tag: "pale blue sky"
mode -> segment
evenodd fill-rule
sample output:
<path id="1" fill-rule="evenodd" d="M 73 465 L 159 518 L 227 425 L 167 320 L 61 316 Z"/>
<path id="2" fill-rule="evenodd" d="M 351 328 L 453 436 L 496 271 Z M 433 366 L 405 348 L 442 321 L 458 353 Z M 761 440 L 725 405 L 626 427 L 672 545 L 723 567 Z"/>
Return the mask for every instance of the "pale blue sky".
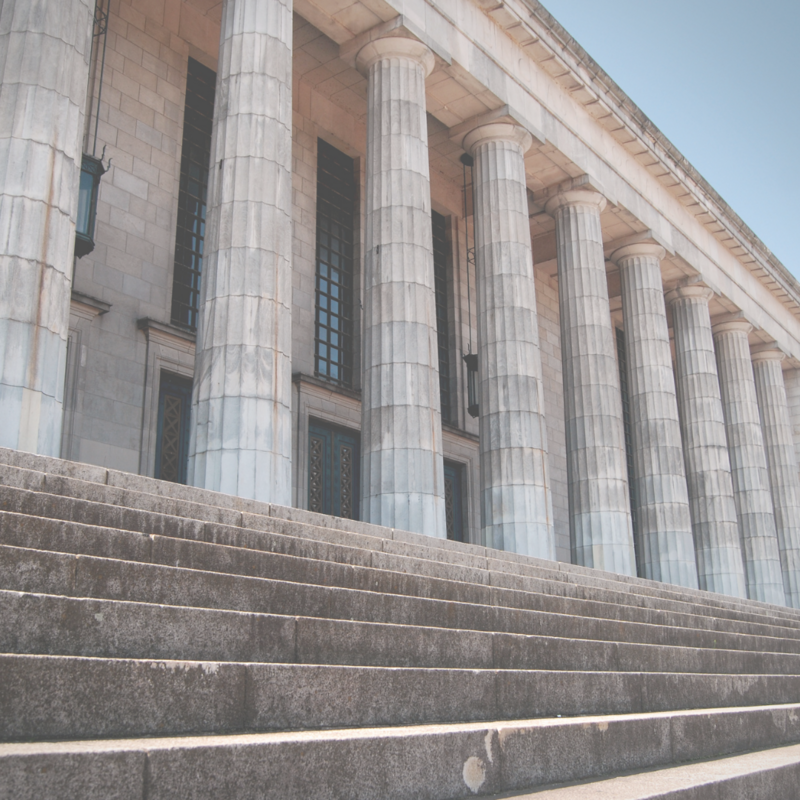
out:
<path id="1" fill-rule="evenodd" d="M 540 0 L 546 8 L 675 145 L 754 232 L 796 277 L 800 278 L 800 0 L 570 0 Z"/>

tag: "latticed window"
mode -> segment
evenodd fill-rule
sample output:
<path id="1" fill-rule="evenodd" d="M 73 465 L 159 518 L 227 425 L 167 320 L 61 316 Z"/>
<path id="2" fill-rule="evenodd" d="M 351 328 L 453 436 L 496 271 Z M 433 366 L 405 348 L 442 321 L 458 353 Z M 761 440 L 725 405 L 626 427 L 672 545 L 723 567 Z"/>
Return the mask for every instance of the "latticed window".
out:
<path id="1" fill-rule="evenodd" d="M 189 57 L 181 165 L 171 318 L 173 323 L 193 329 L 197 327 L 206 220 L 206 210 L 216 73 Z"/>
<path id="2" fill-rule="evenodd" d="M 450 257 L 450 251 L 446 233 L 446 218 L 433 210 L 432 216 L 433 251 L 434 255 L 434 272 L 437 328 L 440 392 L 442 420 L 448 423 L 451 419 L 450 371 L 447 276 Z"/>
<path id="3" fill-rule="evenodd" d="M 359 461 L 359 442 L 357 434 L 327 426 L 320 423 L 311 423 L 309 429 L 309 510 L 358 520 L 359 477 L 358 471 Z"/>
<path id="4" fill-rule="evenodd" d="M 186 484 L 187 472 L 192 381 L 188 379 L 163 370 L 160 377 L 159 397 L 157 443 L 155 470 L 155 477 L 164 480 Z"/>
<path id="5" fill-rule="evenodd" d="M 348 386 L 353 383 L 353 251 L 356 189 L 353 160 L 332 146 L 320 139 L 318 143 L 316 268 L 316 289 L 315 374 Z"/>

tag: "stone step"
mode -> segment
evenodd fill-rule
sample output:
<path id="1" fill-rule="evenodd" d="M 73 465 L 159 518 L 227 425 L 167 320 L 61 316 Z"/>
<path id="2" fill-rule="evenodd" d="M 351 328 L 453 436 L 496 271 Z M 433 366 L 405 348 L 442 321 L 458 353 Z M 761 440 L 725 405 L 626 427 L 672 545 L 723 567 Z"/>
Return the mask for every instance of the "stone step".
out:
<path id="1" fill-rule="evenodd" d="M 491 605 L 480 605 L 327 586 L 303 584 L 143 563 L 0 546 L 0 584 L 13 592 L 31 592 L 34 596 L 55 595 L 222 609 L 239 612 L 259 612 L 406 625 L 547 636 L 582 640 L 619 641 L 666 646 L 798 654 L 800 645 L 796 639 L 688 628 L 668 615 L 661 615 L 657 623 L 629 622 Z M 5 613 L 6 625 L 0 617 L 0 630 L 32 632 L 53 642 L 68 632 L 35 623 L 40 612 L 28 598 L 26 618 L 12 625 L 10 610 Z M 17 595 L 0 591 L 0 609 L 22 604 Z M 193 658 L 214 656 L 192 654 L 181 657 Z M 219 591 L 219 583 L 227 584 L 227 591 Z M 152 540 L 140 538 L 140 542 L 152 544 Z M 59 610 L 58 620 L 68 612 Z M 20 649 L 33 647 L 30 641 Z"/>
<path id="2" fill-rule="evenodd" d="M 46 799 L 66 796 L 108 800 L 110 786 L 115 788 L 114 797 L 126 800 L 235 797 L 240 800 L 298 797 L 332 800 L 346 795 L 350 800 L 409 800 L 423 796 L 428 800 L 448 800 L 469 795 L 516 791 L 544 785 L 674 764 L 691 759 L 708 759 L 749 749 L 782 747 L 800 741 L 800 705 L 777 706 L 504 722 L 229 735 L 1 744 L 0 761 L 5 797 Z"/>
<path id="3" fill-rule="evenodd" d="M 350 620 L 238 612 L 2 591 L 0 595 L 0 641 L 5 652 L 126 658 L 232 660 L 259 660 L 294 663 L 433 668 L 570 670 L 588 671 L 759 674 L 800 675 L 800 655 L 794 654 L 643 644 L 621 641 L 607 641 L 354 621 Z"/>
<path id="4" fill-rule="evenodd" d="M 603 800 L 793 800 L 800 795 L 800 744 L 775 748 L 633 774 L 562 786 L 539 789 L 533 793 L 526 792 L 496 795 L 492 800 Z"/>
<path id="5" fill-rule="evenodd" d="M 782 626 L 747 622 L 661 610 L 650 611 L 603 602 L 577 600 L 474 584 L 427 579 L 412 575 L 279 554 L 109 529 L 0 512 L 0 544 L 130 560 L 142 563 L 180 564 L 196 570 L 270 576 L 273 580 L 320 584 L 320 573 L 328 595 L 334 595 L 333 586 L 383 594 L 380 604 L 354 599 L 355 609 L 344 606 L 346 594 L 338 593 L 338 616 L 376 621 L 392 621 L 523 632 L 532 624 L 537 632 L 580 638 L 613 639 L 620 637 L 630 641 L 796 652 L 800 647 L 800 638 Z M 11 583 L 8 588 L 48 593 L 78 593 L 64 588 L 55 590 L 42 585 Z M 319 600 L 308 614 L 318 615 Z M 376 617 L 376 612 L 386 610 L 390 617 Z M 406 613 L 414 608 L 417 614 L 410 620 Z M 434 614 L 435 607 L 447 614 Z M 432 615 L 443 622 L 430 622 Z"/>
<path id="6" fill-rule="evenodd" d="M 731 707 L 791 703 L 799 696 L 799 676 L 683 674 L 391 668 L 184 660 L 120 659 L 4 654 L 0 655 L 0 741 L 239 733 L 347 727 L 435 724 L 526 718 L 635 713 L 708 708 L 710 703 Z"/>
<path id="7" fill-rule="evenodd" d="M 430 561 L 462 566 L 466 569 L 519 573 L 560 582 L 573 582 L 630 594 L 698 602 L 704 614 L 713 608 L 768 615 L 774 620 L 786 620 L 787 624 L 800 629 L 800 613 L 784 608 L 668 586 L 664 584 L 616 575 L 555 562 L 547 562 L 481 547 L 445 541 L 351 521 L 317 515 L 296 509 L 287 509 L 135 476 L 52 459 L 44 459 L 43 466 L 60 467 L 63 473 L 70 464 L 78 477 L 48 474 L 19 468 L 0 467 L 0 482 L 26 487 L 65 498 L 90 499 L 103 505 L 127 506 L 127 513 L 67 504 L 27 506 L 25 512 L 33 515 L 80 519 L 106 525 L 188 538 L 214 538 L 204 529 L 218 525 L 230 528 L 247 527 L 349 545 L 355 551 L 370 550 L 391 554 L 424 556 L 412 568 L 432 575 Z M 110 480 L 113 474 L 124 487 L 90 483 L 84 479 L 90 476 Z M 0 457 L 28 462 L 28 455 L 4 450 Z M 364 554 L 340 551 L 339 558 L 365 558 Z M 232 508 L 197 502 L 200 498 L 237 506 Z M 129 489 L 130 485 L 161 492 L 157 495 Z M 341 530 L 321 526 L 321 522 L 347 527 Z M 486 580 L 473 572 L 468 577 L 472 582 Z M 167 492 L 188 495 L 191 500 L 170 496 Z M 92 520 L 93 514 L 106 513 L 105 520 Z M 154 518 L 136 511 L 156 513 Z M 34 462 L 39 463 L 44 458 L 36 456 Z M 337 557 L 329 548 L 328 557 Z M 289 517 L 303 521 L 294 523 Z"/>

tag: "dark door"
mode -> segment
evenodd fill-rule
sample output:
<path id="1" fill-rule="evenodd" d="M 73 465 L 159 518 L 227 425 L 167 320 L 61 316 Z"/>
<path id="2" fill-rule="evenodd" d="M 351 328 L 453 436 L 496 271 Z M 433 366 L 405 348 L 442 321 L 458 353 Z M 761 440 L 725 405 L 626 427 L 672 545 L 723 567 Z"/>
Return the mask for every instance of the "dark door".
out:
<path id="1" fill-rule="evenodd" d="M 186 484 L 187 473 L 192 380 L 174 374 L 166 371 L 162 371 L 160 380 L 155 478 Z"/>
<path id="2" fill-rule="evenodd" d="M 309 510 L 346 518 L 358 519 L 359 479 L 359 441 L 358 434 L 315 422 L 309 425 Z"/>
<path id="3" fill-rule="evenodd" d="M 465 494 L 463 490 L 463 481 L 464 469 L 463 465 L 445 461 L 444 466 L 446 521 L 447 538 L 463 542 L 464 538 L 466 513 L 464 508 Z"/>

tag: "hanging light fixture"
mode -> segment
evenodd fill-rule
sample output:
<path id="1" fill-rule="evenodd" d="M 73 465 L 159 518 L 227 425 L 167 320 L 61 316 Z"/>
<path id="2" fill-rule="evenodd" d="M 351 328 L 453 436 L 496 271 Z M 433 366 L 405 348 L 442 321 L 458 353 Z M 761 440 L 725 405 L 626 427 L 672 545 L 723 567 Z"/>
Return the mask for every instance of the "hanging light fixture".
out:
<path id="1" fill-rule="evenodd" d="M 463 153 L 460 158 L 463 168 L 464 225 L 465 241 L 465 250 L 467 258 L 468 319 L 469 335 L 468 352 L 462 356 L 467 368 L 467 395 L 468 401 L 467 412 L 474 418 L 479 417 L 478 380 L 478 355 L 472 351 L 471 300 L 470 281 L 470 264 L 475 269 L 475 255 L 474 248 L 470 248 L 466 220 L 469 214 L 468 195 L 468 186 L 472 181 L 472 171 L 474 160 L 469 154 Z M 470 171 L 470 180 L 468 184 L 467 177 L 467 167 Z"/>
<path id="2" fill-rule="evenodd" d="M 98 196 L 100 180 L 109 168 L 102 163 L 105 149 L 100 158 L 96 158 L 100 102 L 102 91 L 107 42 L 108 20 L 108 6 L 103 12 L 102 1 L 96 7 L 94 20 L 95 26 L 94 39 L 103 36 L 103 47 L 96 110 L 96 116 L 92 154 L 84 153 L 82 157 L 76 225 L 75 256 L 80 258 L 95 250 L 94 236 Z"/>

